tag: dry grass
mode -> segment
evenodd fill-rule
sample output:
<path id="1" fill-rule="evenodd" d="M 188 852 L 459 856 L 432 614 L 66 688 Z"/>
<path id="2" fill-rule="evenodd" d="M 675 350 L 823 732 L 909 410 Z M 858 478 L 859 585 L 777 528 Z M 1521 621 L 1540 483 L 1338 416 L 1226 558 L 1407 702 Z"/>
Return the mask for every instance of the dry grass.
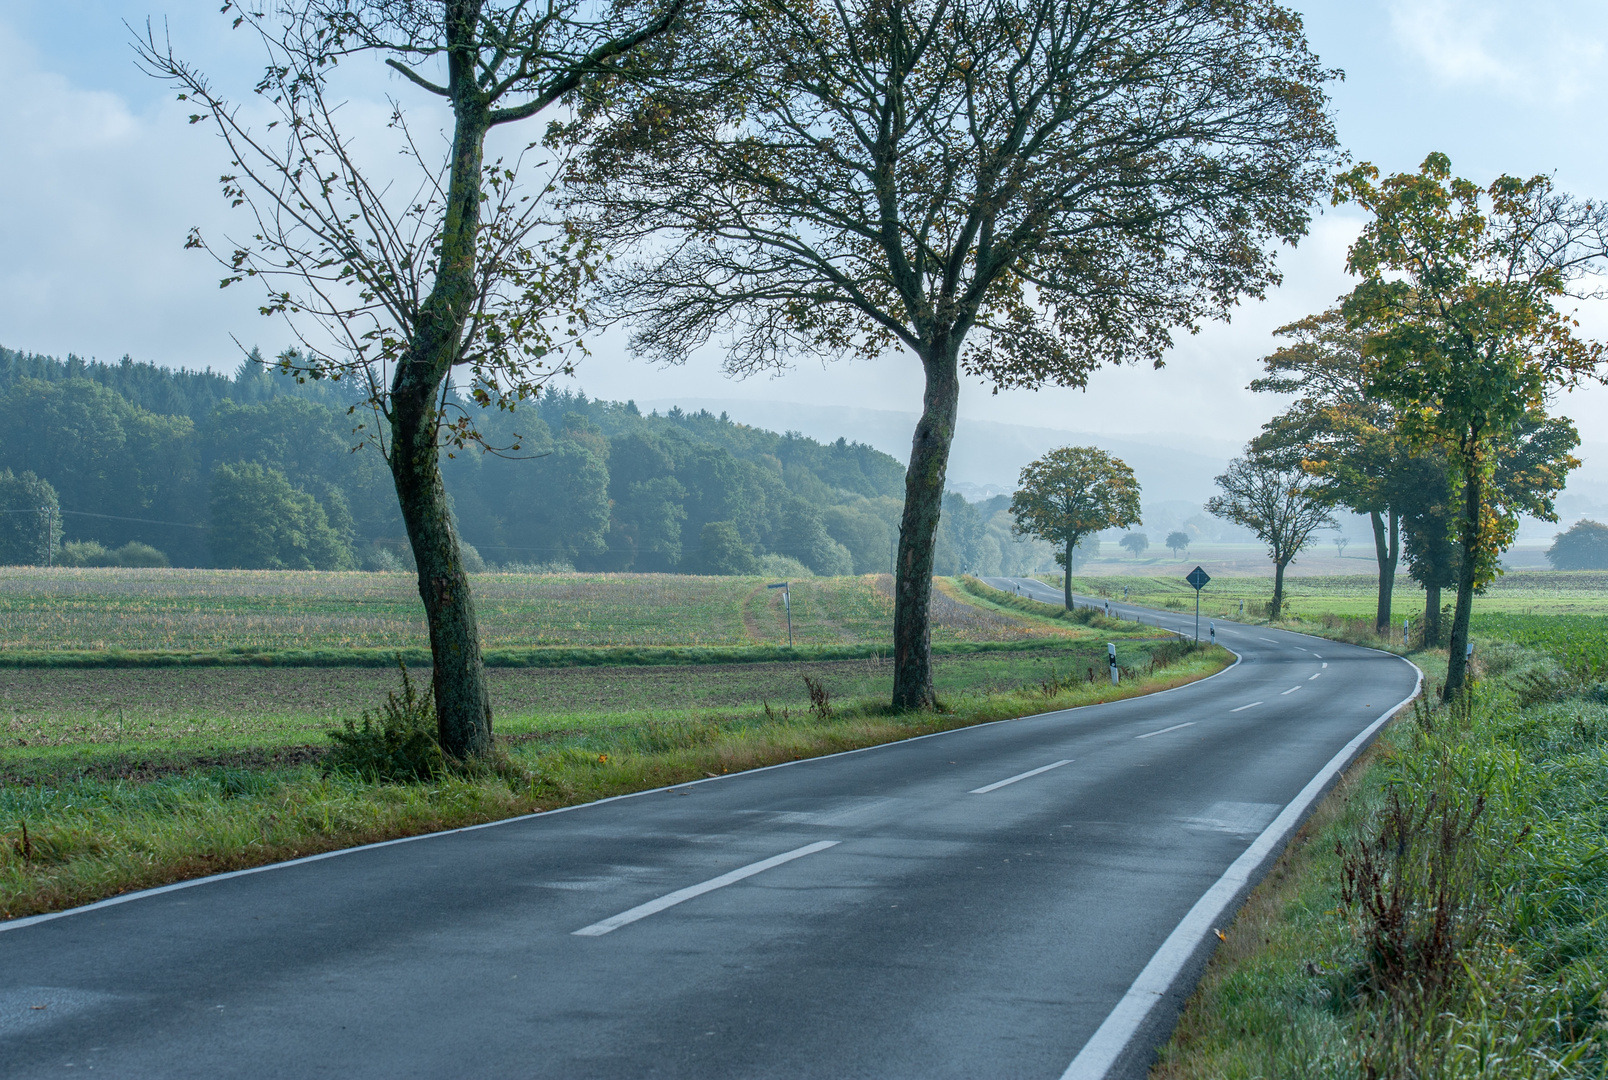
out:
<path id="1" fill-rule="evenodd" d="M 7 567 L 0 570 L 0 648 L 27 650 L 76 649 L 183 650 L 378 649 L 419 646 L 427 640 L 422 607 L 411 574 L 153 569 Z M 765 579 L 673 575 L 487 574 L 473 578 L 483 643 L 488 648 L 558 646 L 741 645 L 786 643 L 786 622 L 778 592 L 764 590 Z M 806 579 L 792 584 L 794 639 L 801 646 L 887 640 L 891 632 L 891 607 L 871 577 Z M 971 640 L 963 631 L 939 627 L 936 640 Z"/>

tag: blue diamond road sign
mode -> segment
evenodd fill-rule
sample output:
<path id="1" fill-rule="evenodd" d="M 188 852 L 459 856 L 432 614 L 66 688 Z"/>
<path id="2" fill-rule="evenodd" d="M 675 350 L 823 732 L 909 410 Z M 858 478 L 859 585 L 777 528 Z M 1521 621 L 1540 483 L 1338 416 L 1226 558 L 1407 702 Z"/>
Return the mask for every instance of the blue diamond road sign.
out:
<path id="1" fill-rule="evenodd" d="M 1195 569 L 1188 574 L 1185 581 L 1198 591 L 1208 584 L 1211 578 L 1198 564 Z"/>

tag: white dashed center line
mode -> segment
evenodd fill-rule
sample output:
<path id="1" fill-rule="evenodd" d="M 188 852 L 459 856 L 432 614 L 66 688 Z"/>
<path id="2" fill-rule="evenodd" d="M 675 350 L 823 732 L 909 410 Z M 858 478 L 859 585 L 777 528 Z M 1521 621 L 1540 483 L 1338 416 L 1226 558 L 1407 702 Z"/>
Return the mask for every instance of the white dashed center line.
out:
<path id="1" fill-rule="evenodd" d="M 1245 705 L 1229 710 L 1232 712 L 1237 712 L 1242 711 L 1263 704 L 1262 700 Z"/>
<path id="2" fill-rule="evenodd" d="M 841 841 L 821 841 L 756 862 L 703 882 L 668 894 L 573 932 L 574 936 L 597 937 L 703 894 L 735 883 L 777 866 L 837 845 Z"/>
<path id="3" fill-rule="evenodd" d="M 1301 689 L 1301 685 L 1297 685 L 1283 692 L 1282 692 L 1280 696 L 1284 696 L 1297 691 L 1297 690 Z"/>
<path id="4" fill-rule="evenodd" d="M 1181 729 L 1192 725 L 1196 722 L 1185 722 L 1173 726 L 1144 734 L 1134 737 L 1137 739 L 1144 739 Z"/>
<path id="5" fill-rule="evenodd" d="M 971 790 L 970 794 L 985 794 L 1014 783 L 1066 765 L 1072 763 L 1073 759 L 1064 759 L 1054 763 L 1013 776 L 986 786 Z"/>
<path id="6" fill-rule="evenodd" d="M 1315 673 L 1309 677 L 1309 681 L 1317 678 L 1322 674 L 1321 670 L 1319 673 Z"/>

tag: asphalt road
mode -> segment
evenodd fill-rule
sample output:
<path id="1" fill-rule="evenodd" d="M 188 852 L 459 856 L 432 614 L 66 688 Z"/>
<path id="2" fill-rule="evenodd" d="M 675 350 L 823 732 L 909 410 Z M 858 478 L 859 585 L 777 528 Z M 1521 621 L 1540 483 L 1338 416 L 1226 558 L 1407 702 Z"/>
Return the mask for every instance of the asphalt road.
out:
<path id="1" fill-rule="evenodd" d="M 13 1080 L 87 1070 L 125 1077 L 1039 1078 L 1142 1075 L 1205 958 L 1211 895 L 1235 903 L 1301 809 L 1285 809 L 1363 731 L 1414 691 L 1417 671 L 1396 657 L 1292 634 L 1218 622 L 1219 638 L 1243 659 L 1220 676 L 1168 693 L 967 729 L 486 826 L 216 878 L 52 917 L 0 925 L 0 1074 Z M 1144 620 L 1183 625 L 1178 616 L 1148 611 Z"/>

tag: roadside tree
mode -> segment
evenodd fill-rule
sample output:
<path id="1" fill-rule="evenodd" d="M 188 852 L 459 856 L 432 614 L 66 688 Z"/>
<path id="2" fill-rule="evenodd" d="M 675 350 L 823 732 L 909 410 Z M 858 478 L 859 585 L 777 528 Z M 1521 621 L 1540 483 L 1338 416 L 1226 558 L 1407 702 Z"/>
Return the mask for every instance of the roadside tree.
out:
<path id="1" fill-rule="evenodd" d="M 1056 546 L 1055 561 L 1064 568 L 1064 606 L 1072 610 L 1072 574 L 1075 567 L 1075 551 L 1085 539 L 1108 528 L 1124 528 L 1140 522 L 1140 486 L 1127 464 L 1094 447 L 1066 447 L 1054 450 L 1023 468 L 1019 478 L 1020 489 L 1012 496 L 1011 509 L 1017 534 L 1035 536 Z"/>
<path id="2" fill-rule="evenodd" d="M 1186 554 L 1191 542 L 1189 534 L 1181 530 L 1175 530 L 1167 535 L 1165 542 L 1166 546 L 1172 551 L 1176 558 Z"/>
<path id="3" fill-rule="evenodd" d="M 1313 542 L 1313 534 L 1319 529 L 1333 527 L 1328 498 L 1320 482 L 1301 470 L 1248 451 L 1246 456 L 1234 459 L 1226 472 L 1215 479 L 1223 494 L 1212 497 L 1205 505 L 1209 513 L 1249 529 L 1266 545 L 1275 570 L 1274 590 L 1269 610 L 1269 619 L 1277 619 L 1282 612 L 1285 569 L 1298 553 Z"/>
<path id="4" fill-rule="evenodd" d="M 1348 326 L 1344 313 L 1338 307 L 1279 328 L 1275 333 L 1289 342 L 1262 360 L 1267 375 L 1250 383 L 1252 391 L 1298 395 L 1285 412 L 1270 420 L 1252 443 L 1253 450 L 1324 479 L 1323 490 L 1335 504 L 1369 516 L 1378 571 L 1375 632 L 1384 632 L 1390 623 L 1395 576 L 1402 552 L 1401 527 L 1404 516 L 1412 512 L 1422 491 L 1412 482 L 1418 451 L 1401 431 L 1393 405 L 1370 393 L 1362 351 L 1367 330 Z"/>
<path id="5" fill-rule="evenodd" d="M 1099 364 L 1162 360 L 1174 330 L 1228 315 L 1236 301 L 1278 280 L 1273 247 L 1301 236 L 1335 146 L 1323 85 L 1332 76 L 1307 49 L 1298 15 L 1265 0 L 966 0 L 853 0 L 839 5 L 736 4 L 654 58 L 667 77 L 593 98 L 577 118 L 574 137 L 589 148 L 571 175 L 575 212 L 599 242 L 627 254 L 612 266 L 612 315 L 632 321 L 636 351 L 675 364 L 717 338 L 734 375 L 784 368 L 800 356 L 874 358 L 896 350 L 914 354 L 924 382 L 922 413 L 913 436 L 896 557 L 893 705 L 913 709 L 934 704 L 929 633 L 935 546 L 963 373 L 1000 387 L 1081 386 Z"/>
<path id="6" fill-rule="evenodd" d="M 1431 153 L 1417 172 L 1380 178 L 1379 169 L 1365 163 L 1338 178 L 1334 201 L 1355 202 L 1374 215 L 1348 254 L 1348 269 L 1363 279 L 1342 306 L 1350 324 L 1371 329 L 1362 349 L 1370 390 L 1397 407 L 1404 433 L 1419 446 L 1441 448 L 1461 488 L 1456 524 L 1459 549 L 1457 591 L 1444 695 L 1456 694 L 1465 683 L 1468 630 L 1474 592 L 1497 572 L 1497 557 L 1513 537 L 1517 517 L 1500 513 L 1492 485 L 1503 442 L 1543 407 L 1549 394 L 1599 376 L 1604 346 L 1577 336 L 1574 318 L 1556 308 L 1584 274 L 1599 270 L 1608 236 L 1608 209 L 1555 191 L 1550 177 L 1500 177 L 1484 188 L 1452 175 L 1448 157 Z"/>
<path id="7" fill-rule="evenodd" d="M 525 183 L 524 154 L 486 161 L 488 133 L 541 114 L 585 79 L 601 79 L 638 45 L 668 30 L 685 0 L 670 0 L 656 11 L 624 3 L 599 10 L 572 0 L 533 6 L 520 0 L 288 0 L 254 8 L 225 1 L 223 11 L 255 33 L 269 60 L 255 93 L 274 121 L 253 129 L 259 110 L 239 108 L 150 30 L 135 44 L 147 72 L 172 84 L 197 109 L 190 122 L 212 121 L 232 159 L 221 183 L 225 197 L 250 211 L 249 237 L 214 246 L 193 232 L 187 245 L 213 252 L 225 269 L 224 286 L 256 277 L 268 291 L 264 314 L 287 316 L 303 347 L 283 362 L 304 378 L 351 378 L 364 385 L 373 419 L 359 426 L 358 438 L 376 445 L 388 461 L 415 562 L 431 640 L 434 693 L 442 748 L 456 758 L 483 755 L 492 750 L 492 717 L 473 602 L 455 524 L 441 478 L 440 454 L 478 442 L 471 414 L 444 408 L 449 376 L 481 405 L 512 408 L 567 365 L 563 348 L 586 321 L 573 296 L 590 271 L 588 255 L 565 233 L 543 231 L 541 194 L 551 177 Z M 363 127 L 341 100 L 335 77 L 361 58 L 382 63 L 450 111 L 451 142 L 416 138 L 402 103 L 393 99 L 389 142 L 372 160 L 360 160 L 357 147 L 386 144 L 379 132 Z"/>

